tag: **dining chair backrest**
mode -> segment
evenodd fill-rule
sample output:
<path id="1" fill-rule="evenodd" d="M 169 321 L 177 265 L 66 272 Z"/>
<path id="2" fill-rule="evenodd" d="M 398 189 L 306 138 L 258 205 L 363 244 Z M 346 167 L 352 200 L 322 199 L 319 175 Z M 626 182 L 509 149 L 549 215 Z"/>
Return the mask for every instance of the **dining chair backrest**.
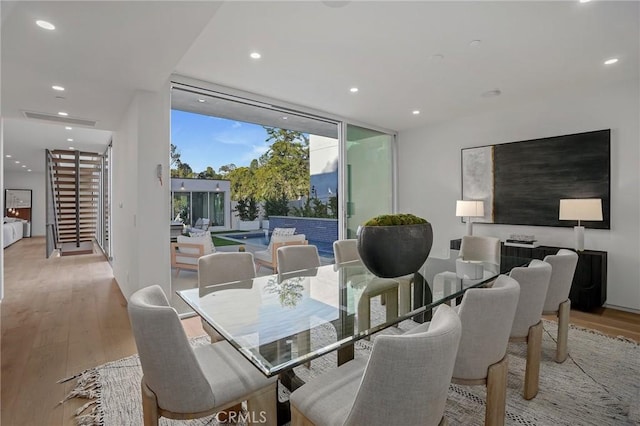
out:
<path id="1" fill-rule="evenodd" d="M 519 297 L 519 286 L 516 280 L 505 275 L 500 275 L 496 280 L 491 288 L 477 288 L 466 290 L 458 312 L 462 325 L 462 335 L 454 369 L 453 378 L 473 380 L 486 378 L 489 366 L 500 361 L 505 355 Z"/>
<path id="2" fill-rule="evenodd" d="M 145 383 L 156 395 L 159 408 L 178 413 L 195 413 L 205 411 L 212 408 L 215 402 L 211 386 L 208 382 L 189 343 L 176 311 L 170 306 L 161 286 L 154 285 L 138 290 L 129 298 L 128 309 L 133 333 L 140 359 Z"/>
<path id="3" fill-rule="evenodd" d="M 544 305 L 544 312 L 555 312 L 559 310 L 559 305 L 568 299 L 578 259 L 578 255 L 573 251 L 565 249 L 560 249 L 556 255 L 549 255 L 544 258 L 544 261 L 552 265 L 552 270 L 551 278 Z"/>
<path id="4" fill-rule="evenodd" d="M 337 240 L 333 242 L 333 247 L 335 262 L 337 264 L 353 261 L 359 260 L 360 258 L 357 247 L 357 239 L 347 239 L 345 240 Z"/>
<path id="5" fill-rule="evenodd" d="M 516 280 L 520 286 L 520 295 L 510 336 L 513 337 L 524 337 L 528 336 L 530 327 L 536 324 L 540 321 L 549 284 L 552 272 L 552 266 L 546 262 L 538 260 L 532 260 L 527 267 L 517 267 L 512 269 L 510 273 L 510 277 Z"/>
<path id="6" fill-rule="evenodd" d="M 317 247 L 313 245 L 293 245 L 291 246 L 285 246 L 278 248 L 277 252 L 278 272 L 283 274 L 295 271 L 320 267 L 320 262 Z"/>
<path id="7" fill-rule="evenodd" d="M 499 273 L 500 257 L 500 239 L 492 237 L 478 236 L 463 236 L 460 249 L 460 256 L 463 260 L 482 261 L 495 272 Z"/>
<path id="8" fill-rule="evenodd" d="M 344 425 L 385 424 L 410 425 L 416 424 L 427 425 L 438 425 L 444 413 L 448 390 L 451 379 L 455 357 L 461 334 L 461 323 L 456 312 L 447 305 L 440 305 L 434 315 L 427 331 L 413 333 L 409 332 L 399 336 L 381 335 L 375 339 L 372 352 L 368 362 L 353 405 Z"/>
<path id="9" fill-rule="evenodd" d="M 207 293 L 206 289 L 209 286 L 239 281 L 250 280 L 256 277 L 255 265 L 253 255 L 247 252 L 219 252 L 198 258 L 198 282 L 201 296 Z"/>

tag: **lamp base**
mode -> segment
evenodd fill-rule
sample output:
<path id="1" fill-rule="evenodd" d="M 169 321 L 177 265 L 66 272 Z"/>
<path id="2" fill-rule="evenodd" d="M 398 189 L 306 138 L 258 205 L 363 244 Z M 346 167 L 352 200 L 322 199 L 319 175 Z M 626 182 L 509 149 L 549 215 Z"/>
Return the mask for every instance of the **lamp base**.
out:
<path id="1" fill-rule="evenodd" d="M 574 227 L 575 249 L 578 251 L 584 251 L 584 226 L 576 226 Z"/>
<path id="2" fill-rule="evenodd" d="M 469 219 L 468 217 L 466 224 L 466 232 L 467 236 L 472 236 L 473 234 L 473 224 L 470 217 Z"/>

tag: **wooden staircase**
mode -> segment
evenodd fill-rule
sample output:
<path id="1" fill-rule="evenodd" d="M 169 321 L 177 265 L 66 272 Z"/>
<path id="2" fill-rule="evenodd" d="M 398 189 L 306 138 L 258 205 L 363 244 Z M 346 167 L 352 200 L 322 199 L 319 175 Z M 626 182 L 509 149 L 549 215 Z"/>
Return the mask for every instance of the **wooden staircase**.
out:
<path id="1" fill-rule="evenodd" d="M 53 200 L 55 207 L 56 239 L 56 246 L 61 249 L 61 255 L 93 253 L 93 242 L 96 236 L 98 216 L 98 205 L 100 201 L 100 180 L 102 155 L 95 153 L 65 150 L 54 150 L 49 152 L 49 171 L 52 184 Z"/>

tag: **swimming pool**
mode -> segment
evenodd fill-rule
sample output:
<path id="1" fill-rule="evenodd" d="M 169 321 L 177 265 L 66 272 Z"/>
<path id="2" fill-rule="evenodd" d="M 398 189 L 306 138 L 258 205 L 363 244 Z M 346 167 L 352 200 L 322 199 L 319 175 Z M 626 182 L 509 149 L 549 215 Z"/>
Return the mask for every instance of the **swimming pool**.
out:
<path id="1" fill-rule="evenodd" d="M 218 237 L 224 238 L 239 242 L 258 246 L 267 247 L 269 243 L 269 238 L 265 237 L 264 232 L 247 232 L 249 233 L 234 234 L 218 235 Z M 320 256 L 333 259 L 334 256 L 332 243 L 317 241 L 309 239 L 308 243 L 317 247 Z"/>

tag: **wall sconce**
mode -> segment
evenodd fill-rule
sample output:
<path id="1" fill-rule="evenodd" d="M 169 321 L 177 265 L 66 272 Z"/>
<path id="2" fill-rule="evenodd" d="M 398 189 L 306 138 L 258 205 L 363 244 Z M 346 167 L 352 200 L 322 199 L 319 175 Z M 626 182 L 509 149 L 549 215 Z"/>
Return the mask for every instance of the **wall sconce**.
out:
<path id="1" fill-rule="evenodd" d="M 184 182 L 182 182 L 180 188 L 181 191 L 184 191 L 185 189 Z"/>
<path id="2" fill-rule="evenodd" d="M 220 191 L 220 186 L 218 182 L 216 185 L 215 191 L 218 192 Z"/>
<path id="3" fill-rule="evenodd" d="M 575 245 L 576 251 L 584 251 L 584 227 L 580 223 L 581 220 L 594 221 L 603 221 L 602 208 L 602 199 L 561 199 L 559 209 L 559 220 L 577 220 L 578 224 L 574 227 Z"/>
<path id="4" fill-rule="evenodd" d="M 481 200 L 457 200 L 456 205 L 456 217 L 467 217 L 466 227 L 467 235 L 471 236 L 473 231 L 472 217 L 484 217 L 484 202 Z"/>

